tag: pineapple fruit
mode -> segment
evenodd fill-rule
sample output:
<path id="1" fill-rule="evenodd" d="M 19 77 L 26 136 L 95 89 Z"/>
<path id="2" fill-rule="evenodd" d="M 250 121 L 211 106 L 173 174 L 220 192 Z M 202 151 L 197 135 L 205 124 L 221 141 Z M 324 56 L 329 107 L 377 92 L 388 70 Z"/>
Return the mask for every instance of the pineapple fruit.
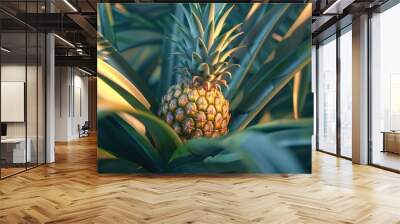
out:
<path id="1" fill-rule="evenodd" d="M 176 69 L 178 82 L 169 88 L 166 95 L 162 97 L 159 113 L 162 119 L 168 123 L 177 133 L 184 142 L 195 137 L 216 137 L 224 135 L 228 132 L 228 125 L 230 117 L 229 106 L 229 102 L 225 98 L 221 90 L 221 86 L 228 87 L 227 81 L 231 78 L 231 71 L 240 65 L 232 63 L 231 55 L 243 46 L 231 47 L 230 45 L 243 32 L 236 32 L 240 26 L 240 23 L 224 31 L 225 22 L 229 14 L 232 10 L 233 6 L 225 9 L 224 5 L 219 5 L 218 10 L 215 3 L 209 3 L 203 6 L 197 3 L 193 3 L 187 8 L 181 4 L 177 5 L 184 13 L 186 23 L 182 23 L 180 20 L 173 16 L 178 27 L 180 39 L 173 39 L 176 37 L 170 37 L 171 41 L 176 42 L 179 65 Z"/>

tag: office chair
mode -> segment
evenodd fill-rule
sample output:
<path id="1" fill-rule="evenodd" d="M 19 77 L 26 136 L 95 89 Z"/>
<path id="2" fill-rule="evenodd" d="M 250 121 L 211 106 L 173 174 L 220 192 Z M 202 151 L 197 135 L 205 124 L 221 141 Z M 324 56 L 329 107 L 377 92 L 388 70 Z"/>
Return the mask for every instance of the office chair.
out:
<path id="1" fill-rule="evenodd" d="M 89 134 L 90 127 L 89 122 L 90 121 L 85 121 L 85 122 L 82 126 L 81 128 L 79 124 L 78 126 L 79 136 L 79 138 L 83 137 L 87 137 Z"/>

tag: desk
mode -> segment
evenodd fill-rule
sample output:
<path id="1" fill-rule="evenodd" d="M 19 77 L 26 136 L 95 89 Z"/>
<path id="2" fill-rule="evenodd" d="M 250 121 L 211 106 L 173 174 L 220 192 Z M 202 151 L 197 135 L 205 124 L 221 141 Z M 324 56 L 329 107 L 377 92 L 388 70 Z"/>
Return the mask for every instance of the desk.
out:
<path id="1" fill-rule="evenodd" d="M 25 150 L 25 138 L 4 138 L 6 139 L 1 139 L 2 151 L 2 155 L 3 159 L 3 152 L 7 152 L 7 151 L 12 153 L 12 158 L 10 154 L 10 158 L 5 158 L 7 162 L 14 163 L 20 163 L 31 162 L 31 145 L 32 143 L 30 138 L 26 138 L 28 143 L 26 149 L 26 153 Z M 8 147 L 13 146 L 11 149 Z M 5 153 L 7 157 L 8 157 L 7 154 L 9 153 Z"/>
<path id="2" fill-rule="evenodd" d="M 400 154 L 400 132 L 399 132 L 385 131 L 387 132 L 382 132 L 383 134 L 383 152 L 390 152 Z"/>

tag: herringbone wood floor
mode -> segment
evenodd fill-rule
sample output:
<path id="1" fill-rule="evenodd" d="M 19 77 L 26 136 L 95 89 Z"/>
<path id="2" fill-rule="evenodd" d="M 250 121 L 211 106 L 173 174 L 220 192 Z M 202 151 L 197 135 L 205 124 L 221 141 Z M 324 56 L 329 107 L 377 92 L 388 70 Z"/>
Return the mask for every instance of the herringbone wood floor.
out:
<path id="1" fill-rule="evenodd" d="M 57 163 L 40 167 L 10 178 L 0 181 L 0 223 L 153 223 L 362 223 L 400 223 L 400 175 L 371 167 L 354 165 L 348 161 L 318 152 L 313 153 L 313 175 L 271 176 L 240 175 L 224 177 L 220 176 L 188 176 L 174 177 L 119 175 L 99 175 L 96 171 L 96 140 L 92 137 L 80 141 L 57 145 Z"/>

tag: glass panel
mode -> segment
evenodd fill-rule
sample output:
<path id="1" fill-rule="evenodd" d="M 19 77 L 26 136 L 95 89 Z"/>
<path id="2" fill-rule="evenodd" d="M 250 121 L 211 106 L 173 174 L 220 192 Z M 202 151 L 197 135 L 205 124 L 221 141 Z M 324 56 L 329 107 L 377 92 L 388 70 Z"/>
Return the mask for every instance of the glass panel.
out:
<path id="1" fill-rule="evenodd" d="M 398 42 L 400 38 L 400 34 L 396 28 L 400 19 L 400 5 L 397 5 L 392 8 L 380 14 L 375 15 L 372 19 L 372 39 L 372 69 L 371 86 L 372 90 L 371 105 L 371 110 L 372 163 L 393 169 L 400 170 L 400 108 L 398 96 L 400 95 L 400 64 L 398 58 L 398 52 L 400 52 L 400 46 Z"/>
<path id="2" fill-rule="evenodd" d="M 336 39 L 333 37 L 331 41 L 319 46 L 318 51 L 318 121 L 318 149 L 325 151 L 332 153 L 336 153 Z"/>
<path id="3" fill-rule="evenodd" d="M 22 13 L 26 11 L 26 0 L 3 0 L 1 1 L 0 2 L 0 6 L 6 10 L 10 12 L 18 13 Z"/>
<path id="4" fill-rule="evenodd" d="M 38 44 L 38 33 L 34 30 L 27 29 L 27 34 L 27 73 L 27 78 L 26 82 L 27 90 L 26 99 L 27 109 L 27 141 L 28 145 L 27 150 L 31 150 L 30 156 L 30 160 L 27 164 L 28 169 L 29 168 L 37 166 L 38 162 L 38 99 Z M 38 13 L 38 5 L 36 1 L 33 2 L 27 2 L 26 13 Z M 38 20 L 38 16 L 33 16 L 35 17 L 29 18 L 32 20 Z M 36 23 L 39 21 L 30 21 Z"/>
<path id="5" fill-rule="evenodd" d="M 313 45 L 312 48 L 312 90 L 314 94 L 316 93 L 316 86 L 317 68 L 317 49 L 315 45 Z M 317 110 L 315 106 L 313 108 L 313 112 L 314 116 L 313 117 L 314 121 L 313 123 L 313 127 L 312 144 L 312 149 L 315 150 L 317 149 L 316 144 L 316 140 L 317 132 L 316 134 L 317 128 L 317 119 L 316 112 Z M 317 105 L 315 95 L 314 96 L 314 100 L 313 104 L 316 105 Z"/>
<path id="6" fill-rule="evenodd" d="M 26 61 L 26 32 L 3 32 L 1 35 L 1 43 L 3 48 L 8 50 L 1 50 L 1 119 L 2 125 L 1 154 L 2 168 L 1 172 L 3 177 L 11 175 L 25 170 L 26 165 L 26 161 L 31 162 L 31 151 L 28 143 L 28 152 L 26 149 L 26 128 L 25 108 L 26 86 L 26 76 L 27 72 Z"/>
<path id="7" fill-rule="evenodd" d="M 45 64 L 45 56 L 46 58 L 45 49 L 45 35 L 40 33 L 38 36 L 39 40 L 38 44 L 38 56 L 39 60 L 38 67 L 38 164 L 42 164 L 45 163 L 45 68 L 44 70 Z"/>
<path id="8" fill-rule="evenodd" d="M 28 42 L 27 40 L 28 46 L 27 78 L 27 97 L 26 101 L 27 105 L 27 133 L 28 151 L 30 147 L 30 159 L 27 164 L 28 168 L 33 167 L 37 165 L 38 153 L 37 155 L 38 145 L 37 141 L 38 123 L 38 118 L 37 120 L 38 112 L 37 102 L 38 94 L 38 90 L 37 86 L 38 80 L 38 66 L 37 68 L 38 58 L 37 53 L 38 37 L 36 32 L 27 33 Z"/>
<path id="9" fill-rule="evenodd" d="M 340 40 L 340 98 L 340 112 L 341 130 L 340 134 L 341 134 L 340 140 L 341 144 L 341 155 L 347 157 L 352 158 L 352 34 L 351 30 L 341 35 Z"/>

